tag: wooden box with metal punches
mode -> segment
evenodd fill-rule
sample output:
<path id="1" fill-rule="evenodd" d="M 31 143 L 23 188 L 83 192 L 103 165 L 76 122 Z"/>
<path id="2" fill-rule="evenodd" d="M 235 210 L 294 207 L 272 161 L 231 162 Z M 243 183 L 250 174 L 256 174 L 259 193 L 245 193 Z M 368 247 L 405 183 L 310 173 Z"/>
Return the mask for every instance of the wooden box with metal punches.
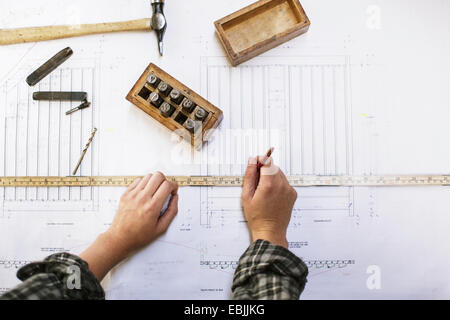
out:
<path id="1" fill-rule="evenodd" d="M 203 143 L 208 140 L 211 135 L 213 130 L 219 125 L 223 117 L 223 112 L 186 86 L 155 65 L 151 63 L 145 70 L 141 76 L 125 98 L 165 126 L 192 144 L 196 149 L 200 149 Z"/>

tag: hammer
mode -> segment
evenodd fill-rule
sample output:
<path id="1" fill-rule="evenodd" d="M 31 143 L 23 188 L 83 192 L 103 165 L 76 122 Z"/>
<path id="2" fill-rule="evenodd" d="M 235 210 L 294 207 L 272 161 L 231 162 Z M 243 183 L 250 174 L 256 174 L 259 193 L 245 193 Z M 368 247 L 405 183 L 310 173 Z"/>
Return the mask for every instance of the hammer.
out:
<path id="1" fill-rule="evenodd" d="M 111 32 L 144 30 L 152 30 L 151 23 L 151 19 L 140 19 L 136 20 L 118 22 L 74 25 L 63 25 L 10 29 L 4 29 L 0 30 L 0 44 L 3 45 L 30 42 L 49 40 L 73 37 L 78 36 Z"/>
<path id="2" fill-rule="evenodd" d="M 149 31 L 153 29 L 157 32 L 158 42 L 162 56 L 162 38 L 167 24 L 162 9 L 165 0 L 152 0 L 153 14 L 152 19 L 147 18 L 127 21 L 91 24 L 69 25 L 48 26 L 12 29 L 0 29 L 0 45 L 4 45 L 20 43 L 41 41 L 65 38 L 94 34 L 125 31 L 139 31 L 144 30 Z"/>

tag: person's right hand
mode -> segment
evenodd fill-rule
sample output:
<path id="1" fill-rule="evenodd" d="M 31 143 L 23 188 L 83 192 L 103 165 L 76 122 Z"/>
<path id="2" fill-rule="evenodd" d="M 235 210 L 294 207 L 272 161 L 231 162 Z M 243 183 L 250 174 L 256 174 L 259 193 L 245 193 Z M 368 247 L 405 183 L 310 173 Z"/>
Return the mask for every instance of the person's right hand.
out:
<path id="1" fill-rule="evenodd" d="M 286 237 L 286 233 L 295 201 L 297 197 L 297 193 L 294 188 L 290 186 L 286 177 L 280 169 L 272 163 L 272 158 L 269 158 L 265 165 L 257 169 L 257 158 L 250 158 L 243 182 L 242 201 L 245 218 L 247 219 L 252 242 L 259 239 L 266 240 L 272 243 L 288 248 L 288 243 Z"/>

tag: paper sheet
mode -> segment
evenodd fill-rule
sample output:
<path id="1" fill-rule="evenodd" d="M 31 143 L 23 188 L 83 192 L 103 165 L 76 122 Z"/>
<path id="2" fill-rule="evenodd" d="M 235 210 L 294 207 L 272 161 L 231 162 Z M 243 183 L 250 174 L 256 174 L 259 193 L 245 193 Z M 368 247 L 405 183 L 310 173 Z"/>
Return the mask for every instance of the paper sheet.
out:
<path id="1" fill-rule="evenodd" d="M 99 130 L 78 174 L 85 175 L 136 175 L 159 170 L 169 175 L 207 174 L 240 175 L 245 168 L 248 156 L 265 152 L 269 146 L 275 146 L 274 159 L 286 174 L 448 173 L 450 151 L 446 147 L 449 134 L 448 84 L 450 79 L 449 41 L 444 31 L 449 29 L 449 4 L 444 1 L 378 1 L 351 1 L 344 4 L 331 1 L 301 1 L 312 22 L 309 32 L 238 67 L 230 67 L 214 34 L 213 21 L 252 2 L 235 0 L 226 3 L 197 0 L 189 2 L 167 0 L 166 11 L 169 25 L 165 39 L 165 57 L 158 57 L 156 38 L 152 33 L 131 32 L 0 47 L 0 175 L 69 175 L 94 126 Z M 308 282 L 302 297 L 308 299 L 450 298 L 450 289 L 447 274 L 449 269 L 448 202 L 450 189 L 445 187 L 383 188 L 300 188 L 288 232 L 289 248 L 307 263 L 309 270 Z M 229 299 L 232 276 L 240 256 L 249 244 L 248 232 L 240 205 L 240 188 L 181 188 L 178 215 L 164 236 L 114 269 L 103 282 L 108 298 L 121 299 L 175 298 L 200 299 Z M 19 266 L 63 249 L 78 254 L 111 223 L 123 188 L 14 188 L 0 189 L 0 293 L 19 283 L 14 274 Z M 224 110 L 224 120 L 213 139 L 193 159 L 188 146 L 176 142 L 169 131 L 125 100 L 125 96 L 149 62 L 153 62 Z M 54 23 L 85 23 L 134 19 L 151 12 L 147 2 L 116 1 L 112 6 L 104 1 L 61 2 L 50 11 L 49 0 L 10 4 L 0 17 L 0 27 L 13 27 Z M 70 103 L 37 103 L 30 98 L 33 90 L 60 89 L 86 89 L 92 106 L 67 118 L 64 113 L 71 107 Z M 36 87 L 29 89 L 24 80 L 28 73 L 65 46 L 72 46 L 75 55 Z M 206 15 L 193 20 L 199 7 Z"/>

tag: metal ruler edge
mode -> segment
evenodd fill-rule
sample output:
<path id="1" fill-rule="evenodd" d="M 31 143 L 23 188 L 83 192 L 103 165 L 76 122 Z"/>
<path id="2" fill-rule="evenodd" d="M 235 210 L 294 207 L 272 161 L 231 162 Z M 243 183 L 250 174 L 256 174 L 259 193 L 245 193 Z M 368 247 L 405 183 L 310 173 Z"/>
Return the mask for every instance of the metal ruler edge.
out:
<path id="1" fill-rule="evenodd" d="M 311 186 L 450 186 L 450 175 L 427 175 L 363 175 L 357 176 L 353 175 L 349 176 L 341 175 L 298 175 L 288 176 L 287 179 L 292 186 L 304 187 Z M 0 176 L 0 187 L 38 187 L 91 186 L 126 186 L 141 176 L 32 176 Z M 176 182 L 180 186 L 220 186 L 225 187 L 242 186 L 243 176 L 167 176 L 168 180 Z"/>

